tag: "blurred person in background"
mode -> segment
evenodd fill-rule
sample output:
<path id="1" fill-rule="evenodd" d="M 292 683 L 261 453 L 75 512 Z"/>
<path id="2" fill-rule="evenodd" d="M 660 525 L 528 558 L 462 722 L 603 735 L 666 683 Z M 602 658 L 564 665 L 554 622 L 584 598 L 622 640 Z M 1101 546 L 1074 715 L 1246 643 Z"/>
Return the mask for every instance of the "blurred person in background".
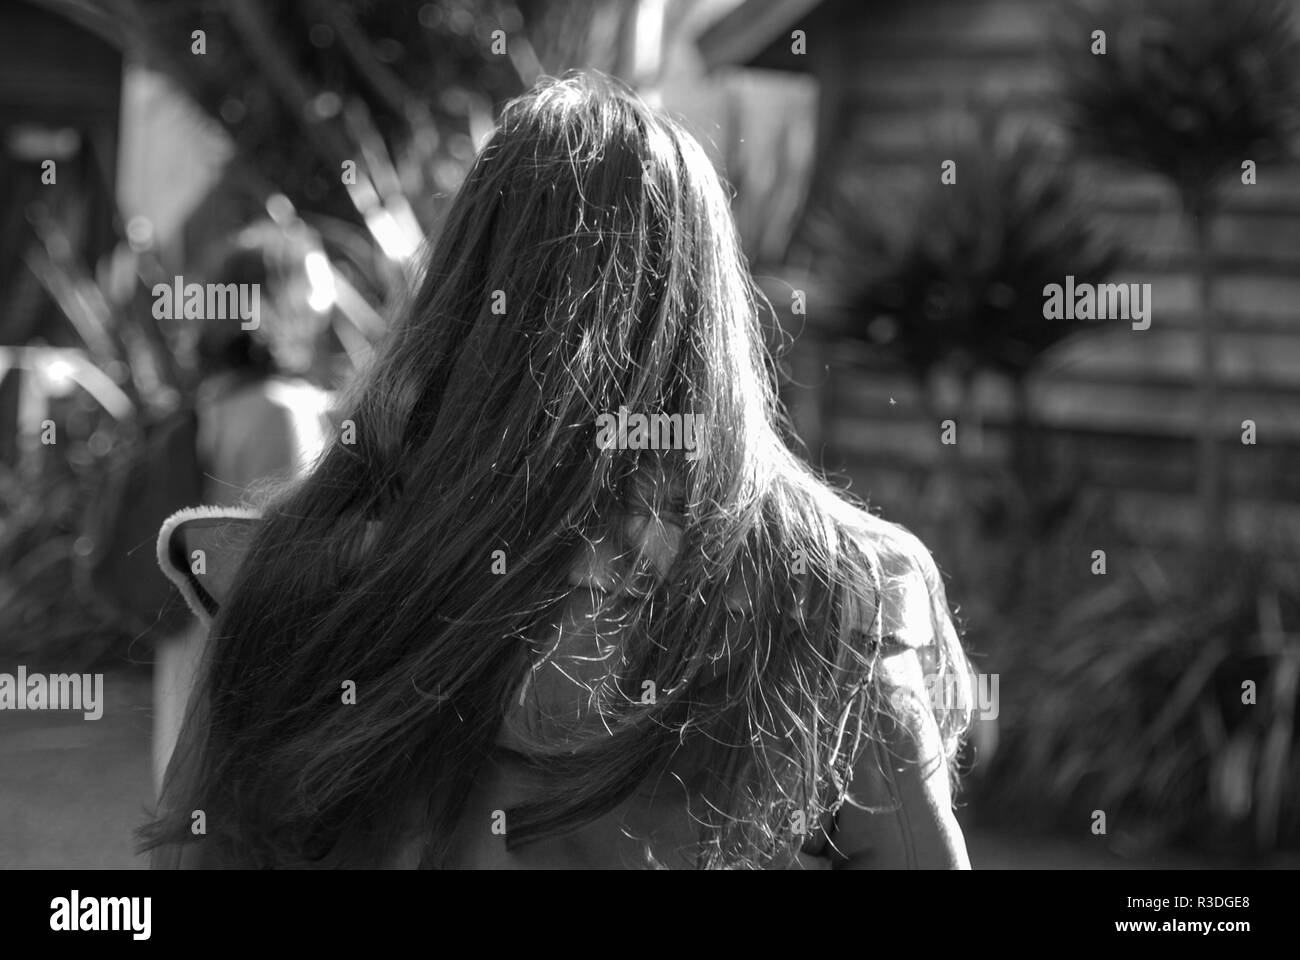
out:
<path id="1" fill-rule="evenodd" d="M 201 378 L 196 394 L 198 460 L 203 472 L 204 504 L 234 508 L 244 503 L 258 486 L 289 480 L 314 463 L 324 449 L 331 427 L 328 415 L 330 395 L 312 382 L 283 372 L 267 336 L 281 326 L 304 323 L 286 312 L 309 310 L 285 294 L 294 288 L 267 267 L 267 254 L 260 246 L 235 246 L 210 272 L 213 282 L 258 285 L 260 313 L 257 330 L 243 330 L 239 318 L 205 318 L 197 340 L 197 354 Z M 194 675 L 202 651 L 205 631 L 195 623 L 182 633 L 159 643 L 154 672 L 154 772 L 156 789 L 161 789 L 165 768 L 175 746 Z"/>

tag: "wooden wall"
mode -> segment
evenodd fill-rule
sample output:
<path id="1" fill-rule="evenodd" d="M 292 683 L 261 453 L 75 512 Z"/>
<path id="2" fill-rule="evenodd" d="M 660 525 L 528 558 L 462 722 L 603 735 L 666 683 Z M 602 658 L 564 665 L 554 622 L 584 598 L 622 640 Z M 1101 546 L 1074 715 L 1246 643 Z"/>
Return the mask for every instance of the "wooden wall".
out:
<path id="1" fill-rule="evenodd" d="M 1197 376 L 1196 292 L 1188 231 L 1171 188 L 1157 178 L 1089 160 L 1083 162 L 1100 223 L 1133 252 L 1112 281 L 1152 283 L 1154 306 L 1150 330 L 1132 331 L 1125 323 L 1067 345 L 1048 358 L 1032 385 L 1036 408 L 1054 431 L 1051 444 L 1058 469 L 1077 470 L 1092 484 L 1115 492 L 1117 510 L 1141 535 L 1180 537 L 1193 526 L 1195 395 Z M 808 57 L 822 85 L 823 117 L 836 117 L 836 130 L 823 132 L 821 191 L 833 183 L 835 162 L 851 152 L 885 196 L 939 174 L 930 134 L 972 92 L 1005 98 L 1008 114 L 1061 137 L 1058 80 L 1047 41 L 1058 0 L 912 0 L 908 2 L 848 1 L 823 5 L 809 29 L 809 47 L 821 40 L 838 44 L 833 55 Z M 1213 227 L 1215 254 L 1221 273 L 1218 303 L 1226 330 L 1219 359 L 1223 388 L 1217 423 L 1225 445 L 1233 528 L 1241 535 L 1293 550 L 1300 542 L 1300 160 L 1277 166 L 1260 165 L 1255 187 L 1226 180 L 1223 212 Z M 797 415 L 824 465 L 853 475 L 857 489 L 884 503 L 907 496 L 918 466 L 949 454 L 938 443 L 939 428 L 906 378 L 881 366 L 870 350 L 826 333 L 804 336 L 793 365 L 820 388 L 793 392 Z M 952 412 L 981 422 L 978 456 L 995 456 L 1005 448 L 1008 399 L 994 384 L 980 387 L 978 411 L 955 406 Z M 831 302 L 813 303 L 809 319 L 824 331 L 852 321 Z M 1249 417 L 1259 427 L 1256 447 L 1240 444 L 1241 422 Z"/>

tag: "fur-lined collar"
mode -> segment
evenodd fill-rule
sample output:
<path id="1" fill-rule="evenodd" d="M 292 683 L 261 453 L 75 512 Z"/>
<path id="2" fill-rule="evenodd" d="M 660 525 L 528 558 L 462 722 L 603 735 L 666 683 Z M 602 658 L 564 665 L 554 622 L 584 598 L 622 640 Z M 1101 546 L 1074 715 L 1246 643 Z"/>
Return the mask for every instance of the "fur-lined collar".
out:
<path id="1" fill-rule="evenodd" d="M 200 506 L 181 510 L 169 517 L 159 530 L 156 547 L 158 562 L 165 575 L 177 586 L 189 607 L 205 625 L 210 624 L 233 583 L 261 516 L 257 510 L 235 507 Z"/>

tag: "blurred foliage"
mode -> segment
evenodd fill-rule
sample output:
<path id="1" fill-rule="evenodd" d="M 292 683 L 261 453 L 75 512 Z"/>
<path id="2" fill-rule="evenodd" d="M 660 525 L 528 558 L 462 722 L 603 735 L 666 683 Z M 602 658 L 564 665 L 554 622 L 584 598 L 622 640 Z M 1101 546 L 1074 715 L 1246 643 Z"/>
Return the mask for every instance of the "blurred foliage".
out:
<path id="1" fill-rule="evenodd" d="M 1006 631 L 992 642 L 990 657 L 1002 672 L 1001 744 L 983 775 L 980 810 L 1031 827 L 1054 827 L 1081 833 L 1089 828 L 1092 810 L 1105 810 L 1113 842 L 1152 847 L 1176 845 L 1233 855 L 1300 849 L 1300 734 L 1300 594 L 1295 566 L 1248 551 L 1217 557 L 1220 579 L 1211 589 L 1186 576 L 1187 554 L 1159 554 L 1142 546 L 1109 551 L 1107 574 L 1089 587 L 1091 547 L 1103 539 L 1086 527 L 1078 538 L 1063 537 L 1070 589 L 1001 621 Z M 1051 577 L 1049 563 L 1034 588 Z"/>
<path id="2" fill-rule="evenodd" d="M 907 197 L 881 208 L 878 191 L 853 179 L 870 177 L 869 167 L 846 163 L 840 200 L 814 231 L 850 314 L 861 321 L 855 332 L 902 361 L 919 379 L 945 363 L 965 371 L 990 370 L 1021 381 L 1048 349 L 1095 324 L 1086 320 L 1043 320 L 1043 287 L 1073 273 L 1077 283 L 1100 281 L 1119 261 L 1119 248 L 1096 229 L 1077 174 L 1063 149 L 1032 130 L 1003 121 L 995 106 L 984 105 L 961 115 L 944 133 L 932 135 L 931 156 L 956 161 L 956 183 L 941 183 L 939 167 Z M 892 211 L 905 204 L 909 213 L 899 217 Z"/>
<path id="3" fill-rule="evenodd" d="M 6 663 L 26 663 L 32 670 L 58 666 L 85 669 L 97 663 L 107 651 L 130 654 L 133 626 L 109 599 L 97 595 L 89 585 L 84 563 L 92 546 L 82 535 L 87 512 L 95 504 L 108 461 L 107 449 L 116 429 L 112 418 L 85 392 L 52 400 L 48 415 L 64 426 L 61 456 L 42 456 L 39 471 L 0 462 L 0 654 Z"/>
<path id="4" fill-rule="evenodd" d="M 960 797 L 969 823 L 1022 834 L 1057 833 L 1140 858 L 1177 847 L 1217 861 L 1270 863 L 1281 853 L 1300 852 L 1300 561 L 1251 549 L 1221 549 L 1215 553 L 1216 581 L 1193 578 L 1199 553 L 1183 544 L 1159 544 L 1118 516 L 1115 491 L 1092 487 L 1081 490 L 1055 522 L 1024 538 L 1007 534 L 1026 522 L 1020 486 L 997 464 L 971 461 L 960 472 L 918 471 L 911 495 L 890 501 L 890 516 L 914 530 L 939 560 L 958 624 L 978 671 L 999 675 L 999 716 L 973 732 L 973 765 Z M 1108 836 L 1090 834 L 1093 810 L 1106 811 Z M 1105 574 L 1094 573 L 1094 550 L 1106 551 Z M 1255 682 L 1255 704 L 1241 702 L 1246 679 Z"/>
<path id="5" fill-rule="evenodd" d="M 502 0 L 389 0 L 385 3 L 305 0 L 267 5 L 250 0 L 111 0 L 143 45 L 148 60 L 175 80 L 231 136 L 236 148 L 235 169 L 263 194 L 275 191 L 287 197 L 295 208 L 328 221 L 340 255 L 365 249 L 338 229 L 344 224 L 368 228 L 370 245 L 401 258 L 422 242 L 449 201 L 484 138 L 492 129 L 496 106 L 530 86 L 543 71 L 571 61 L 595 60 L 613 71 L 622 66 L 622 39 L 634 11 L 630 0 L 538 0 L 523 4 Z M 205 30 L 207 54 L 191 54 L 193 30 Z M 342 166 L 356 164 L 356 184 L 343 183 Z M 493 48 L 495 31 L 501 31 L 503 53 Z"/>
<path id="6" fill-rule="evenodd" d="M 319 234 L 324 251 L 349 284 L 375 307 L 400 293 L 425 242 L 493 124 L 497 106 L 525 89 L 543 72 L 586 61 L 615 72 L 623 68 L 635 5 L 629 0 L 535 0 L 531 2 L 450 0 L 301 0 L 272 4 L 241 0 L 38 0 L 60 13 L 120 34 L 120 42 L 167 76 L 228 135 L 235 149 L 222 181 L 191 218 L 189 245 L 200 250 L 267 212 L 268 198 L 285 198 L 289 218 L 298 217 Z M 195 31 L 202 31 L 203 52 L 196 52 Z M 371 340 L 380 332 L 369 324 L 363 334 Z"/>
<path id="7" fill-rule="evenodd" d="M 148 307 L 141 277 L 162 273 L 154 259 L 134 254 L 125 239 L 91 265 L 83 262 L 76 226 L 99 199 L 82 190 L 64 189 L 58 207 L 36 202 L 27 207 L 22 253 L 26 268 L 10 292 L 10 303 L 34 303 L 25 289 L 55 305 L 65 321 L 62 330 L 38 329 L 57 342 L 75 341 L 79 346 L 49 346 L 39 335 L 23 346 L 0 346 L 0 369 L 13 371 L 4 384 L 17 398 L 17 417 L 4 425 L 17 431 L 2 439 L 10 453 L 0 461 L 0 652 L 17 662 L 88 667 L 109 651 L 124 653 L 144 627 L 110 598 L 100 595 L 90 582 L 90 563 L 102 546 L 86 535 L 91 520 L 107 506 L 102 495 L 106 476 L 135 453 L 150 422 L 176 400 L 181 373 L 164 332 Z M 46 420 L 53 422 L 55 434 L 44 438 Z"/>
<path id="8" fill-rule="evenodd" d="M 527 88 L 541 71 L 588 64 L 619 74 L 628 55 L 632 0 L 536 0 L 529 2 L 306 0 L 272 4 L 241 0 L 34 0 L 41 7 L 87 27 L 165 74 L 226 132 L 235 149 L 222 177 L 188 219 L 183 249 L 157 249 L 146 224 L 130 236 L 122 215 L 113 217 L 116 245 L 87 263 L 76 241 L 78 211 L 34 204 L 17 242 L 27 266 L 8 306 L 27 309 L 44 298 L 56 305 L 64 323 L 53 342 L 77 344 L 59 354 L 35 339 L 0 353 L 0 368 L 17 367 L 22 395 L 18 437 L 0 437 L 15 455 L 0 463 L 0 643 L 7 659 L 84 667 L 108 655 L 147 656 L 138 642 L 153 626 L 94 588 L 89 572 L 108 549 L 153 550 L 152 544 L 95 543 L 112 485 L 106 483 L 140 456 L 149 437 L 196 386 L 192 329 L 152 317 L 149 290 L 178 271 L 208 280 L 221 251 L 233 245 L 259 245 L 298 284 L 312 254 L 325 259 L 336 294 L 326 321 L 353 365 L 362 362 L 385 328 L 384 314 L 418 268 L 418 256 L 491 126 L 499 103 Z M 112 204 L 109 185 L 99 182 L 77 194 L 82 205 Z M 35 426 L 47 417 L 58 423 L 58 443 L 40 444 Z M 505 30 L 505 55 L 492 52 L 492 30 Z M 205 53 L 195 53 L 195 30 L 204 31 Z"/>
<path id="9" fill-rule="evenodd" d="M 1199 212 L 1209 201 L 1209 191 L 1219 179 L 1239 172 L 1244 158 L 1261 164 L 1286 154 L 1291 136 L 1300 128 L 1300 40 L 1293 21 L 1294 5 L 1286 0 L 1243 0 L 1229 4 L 1216 0 L 1075 0 L 1067 5 L 1054 42 L 1064 81 L 1067 120 L 1080 146 L 1166 177 L 1175 184 L 1188 211 Z M 1107 32 L 1106 55 L 1093 55 L 1089 38 L 1097 28 Z"/>
<path id="10" fill-rule="evenodd" d="M 1094 319 L 1044 319 L 1044 287 L 1073 275 L 1077 284 L 1101 282 L 1121 259 L 1119 244 L 1095 226 L 1084 183 L 1062 146 L 1031 128 L 1008 121 L 996 103 L 977 103 L 952 116 L 941 132 L 932 132 L 928 154 L 936 160 L 925 178 L 885 199 L 868 163 L 847 159 L 836 199 L 811 229 L 823 264 L 854 326 L 852 332 L 907 369 L 919 383 L 922 400 L 936 412 L 934 373 L 952 373 L 962 388 L 961 408 L 969 429 L 978 429 L 979 409 L 972 396 L 976 376 L 990 374 L 1007 385 L 1012 402 L 1009 459 L 1005 464 L 986 464 L 977 479 L 967 463 L 960 475 L 936 480 L 971 486 L 981 495 L 966 502 L 979 518 L 984 535 L 1012 540 L 1027 564 L 1033 543 L 1072 508 L 1080 477 L 1047 476 L 1042 433 L 1030 402 L 1028 380 L 1048 352 L 1069 339 L 1101 327 Z M 955 183 L 942 181 L 940 160 L 955 161 Z"/>

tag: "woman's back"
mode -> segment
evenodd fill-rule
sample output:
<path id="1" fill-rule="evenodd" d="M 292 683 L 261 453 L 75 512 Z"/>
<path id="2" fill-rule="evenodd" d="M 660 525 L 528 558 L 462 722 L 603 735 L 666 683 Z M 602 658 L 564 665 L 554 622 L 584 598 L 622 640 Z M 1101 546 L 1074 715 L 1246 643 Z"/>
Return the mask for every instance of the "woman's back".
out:
<path id="1" fill-rule="evenodd" d="M 512 850 L 507 848 L 508 822 L 504 812 L 525 802 L 540 785 L 514 753 L 553 736 L 600 735 L 600 711 L 596 705 L 609 685 L 616 684 L 627 638 L 626 620 L 633 606 L 626 598 L 639 568 L 661 577 L 670 567 L 680 546 L 681 529 L 667 520 L 658 523 L 628 518 L 619 537 L 612 533 L 578 548 L 568 574 L 573 591 L 550 634 L 534 645 L 532 666 L 503 717 L 492 755 L 461 819 L 451 863 L 466 868 L 587 868 L 614 869 L 652 866 L 693 867 L 699 825 L 691 816 L 692 749 L 686 744 L 662 770 L 650 775 L 624 803 L 574 832 Z M 652 681 L 639 692 L 648 700 L 658 695 Z"/>
<path id="2" fill-rule="evenodd" d="M 622 527 L 576 549 L 567 577 L 572 592 L 548 634 L 532 645 L 531 666 L 502 715 L 500 727 L 449 843 L 445 866 L 474 869 L 559 869 L 692 868 L 700 855 L 701 768 L 713 756 L 696 741 L 684 742 L 662 769 L 651 772 L 622 803 L 595 819 L 563 835 L 511 848 L 507 811 L 524 804 L 543 784 L 519 754 L 557 735 L 569 739 L 601 736 L 599 704 L 604 686 L 619 682 L 618 668 L 628 636 L 627 621 L 639 576 L 664 577 L 681 548 L 682 529 L 673 523 L 628 516 Z M 943 744 L 928 716 L 929 702 L 919 721 L 895 731 L 884 754 L 873 750 L 859 758 L 850 792 L 855 802 L 807 826 L 807 841 L 770 866 L 805 869 L 847 866 L 964 866 L 960 832 L 950 814 Z M 854 615 L 840 628 L 843 643 L 854 633 L 875 633 L 890 654 L 881 660 L 881 670 L 896 672 L 898 688 L 922 693 L 931 688 L 915 680 L 933 677 L 940 638 L 933 634 L 931 577 L 938 577 L 921 545 L 899 528 L 863 515 L 861 535 L 882 537 L 875 547 L 889 558 L 879 620 L 875 624 L 865 596 L 856 597 Z M 255 522 L 249 514 L 214 510 L 198 519 L 185 518 L 170 526 L 161 548 L 162 563 L 196 609 L 207 618 L 235 583 Z M 412 832 L 383 863 L 396 868 L 420 867 L 425 847 L 417 808 L 412 815 Z M 752 584 L 738 577 L 727 592 L 728 620 L 738 632 L 753 611 Z M 196 548 L 209 553 L 211 568 L 200 585 L 184 563 Z M 898 665 L 910 655 L 921 669 L 911 678 Z M 652 681 L 637 688 L 647 703 L 658 694 Z M 719 659 L 710 679 L 726 676 L 726 662 Z M 910 792 L 911 816 L 903 818 L 902 797 Z"/>
<path id="3" fill-rule="evenodd" d="M 603 686 L 615 681 L 624 627 L 626 584 L 638 564 L 666 573 L 679 550 L 682 530 L 669 522 L 651 523 L 630 521 L 618 548 L 607 538 L 579 549 L 569 576 L 575 590 L 552 634 L 537 647 L 533 666 L 520 689 L 519 698 L 504 715 L 493 756 L 468 803 L 457 832 L 450 866 L 473 869 L 563 869 L 694 868 L 700 852 L 699 765 L 712 757 L 686 742 L 663 769 L 653 772 L 623 804 L 572 833 L 512 850 L 507 847 L 508 824 L 505 811 L 523 803 L 538 785 L 512 754 L 558 729 L 599 726 L 599 712 L 593 708 Z M 938 731 L 914 714 L 912 728 L 894 732 L 885 755 L 870 751 L 858 762 L 853 793 L 859 803 L 807 826 L 807 842 L 770 866 L 798 869 L 842 867 L 966 866 L 960 831 L 950 813 L 947 765 Z M 928 693 L 901 664 L 906 656 L 914 657 L 922 678 L 933 675 L 937 650 L 932 630 L 931 590 L 921 566 L 911 567 L 911 557 L 894 552 L 878 630 L 890 652 L 880 669 L 894 672 L 894 692 Z M 746 583 L 738 579 L 728 597 L 729 616 L 739 625 L 753 610 Z M 871 631 L 873 624 L 861 621 L 869 604 L 860 596 L 842 634 Z M 420 840 L 405 848 L 396 865 L 418 866 Z M 902 529 L 885 527 L 893 541 L 886 549 L 895 552 L 909 539 Z M 910 793 L 911 820 L 902 817 L 901 798 Z M 646 698 L 656 695 L 652 682 L 641 691 Z M 718 662 L 714 675 L 725 675 L 726 663 Z"/>
<path id="4" fill-rule="evenodd" d="M 341 415 L 346 427 L 309 474 L 268 506 L 219 610 L 182 761 L 173 765 L 163 813 L 145 833 L 151 846 L 201 845 L 208 863 L 289 866 L 417 862 L 420 866 L 656 863 L 710 867 L 788 866 L 807 848 L 843 861 L 960 862 L 947 778 L 968 711 L 937 708 L 926 684 L 964 678 L 967 666 L 925 548 L 830 487 L 793 453 L 726 195 L 704 149 L 682 128 L 609 81 L 574 77 L 545 83 L 507 107 L 451 207 L 418 290 L 381 345 Z M 194 841 L 186 812 L 202 807 L 213 832 Z M 888 816 L 855 811 L 861 796 Z M 182 566 L 191 550 L 166 547 Z"/>

